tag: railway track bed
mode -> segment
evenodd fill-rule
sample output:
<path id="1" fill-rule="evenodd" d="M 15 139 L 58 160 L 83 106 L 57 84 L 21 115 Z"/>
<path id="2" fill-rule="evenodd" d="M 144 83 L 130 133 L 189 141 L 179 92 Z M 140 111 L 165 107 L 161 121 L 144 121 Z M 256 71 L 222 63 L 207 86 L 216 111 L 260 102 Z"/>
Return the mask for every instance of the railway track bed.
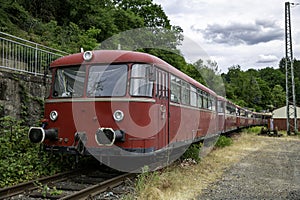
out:
<path id="1" fill-rule="evenodd" d="M 101 170 L 91 171 L 80 171 L 72 171 L 51 176 L 10 187 L 1 189 L 0 192 L 0 199 L 24 199 L 28 200 L 41 199 L 84 199 L 94 197 L 101 195 L 104 197 L 115 196 L 113 195 L 118 194 L 117 190 L 111 192 L 113 188 L 114 188 L 120 185 L 130 178 L 134 177 L 134 174 L 127 173 L 113 172 L 102 172 Z M 110 192 L 105 193 L 108 189 Z"/>

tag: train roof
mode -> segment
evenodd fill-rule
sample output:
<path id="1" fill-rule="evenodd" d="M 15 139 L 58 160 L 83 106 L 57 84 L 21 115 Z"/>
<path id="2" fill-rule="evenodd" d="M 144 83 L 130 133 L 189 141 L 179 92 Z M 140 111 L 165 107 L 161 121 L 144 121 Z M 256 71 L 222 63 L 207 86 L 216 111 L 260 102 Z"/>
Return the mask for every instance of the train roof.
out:
<path id="1" fill-rule="evenodd" d="M 155 56 L 146 53 L 130 51 L 118 50 L 95 50 L 91 52 L 93 53 L 93 57 L 89 61 L 85 61 L 83 57 L 84 52 L 68 55 L 57 59 L 50 64 L 50 69 L 63 66 L 70 66 L 86 64 L 97 64 L 101 63 L 105 64 L 116 63 L 148 63 L 156 65 L 162 69 L 167 71 L 197 87 L 205 91 L 214 96 L 217 96 L 215 92 L 199 83 L 190 77 L 169 64 L 161 59 Z"/>

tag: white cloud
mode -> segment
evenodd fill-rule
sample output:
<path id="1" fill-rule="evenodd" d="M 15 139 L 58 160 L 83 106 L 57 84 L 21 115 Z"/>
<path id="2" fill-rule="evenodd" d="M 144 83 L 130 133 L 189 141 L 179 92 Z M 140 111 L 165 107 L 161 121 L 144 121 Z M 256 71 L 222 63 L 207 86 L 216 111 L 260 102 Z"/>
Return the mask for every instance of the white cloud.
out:
<path id="1" fill-rule="evenodd" d="M 216 43 L 220 43 L 232 45 L 236 45 L 243 44 L 252 45 L 260 43 L 264 43 L 269 42 L 273 40 L 283 40 L 284 33 L 282 29 L 274 22 L 263 20 L 257 20 L 253 23 L 238 23 L 234 22 L 229 24 L 208 24 L 204 30 L 191 28 L 197 32 L 201 33 L 204 37 L 206 39 L 212 42 Z"/>
<path id="2" fill-rule="evenodd" d="M 259 60 L 257 60 L 257 63 L 271 63 L 279 60 L 279 58 L 277 56 L 273 55 L 265 55 L 261 54 L 260 56 L 259 54 Z"/>
<path id="3" fill-rule="evenodd" d="M 223 72 L 233 65 L 240 65 L 243 69 L 269 67 L 277 67 L 281 58 L 285 56 L 284 25 L 284 5 L 286 0 L 242 0 L 244 1 L 236 0 L 229 1 L 223 0 L 213 0 L 209 1 L 199 0 L 193 0 L 189 1 L 179 0 L 172 1 L 168 0 L 154 0 L 155 3 L 161 4 L 172 24 L 182 27 L 184 31 L 184 35 L 194 42 L 212 58 L 216 61 Z M 300 59 L 300 24 L 298 23 L 300 19 L 300 5 L 291 9 L 294 58 Z M 192 47 L 188 46 L 182 48 L 186 50 L 185 56 L 190 60 L 196 60 L 204 54 L 198 52 L 197 48 Z"/>

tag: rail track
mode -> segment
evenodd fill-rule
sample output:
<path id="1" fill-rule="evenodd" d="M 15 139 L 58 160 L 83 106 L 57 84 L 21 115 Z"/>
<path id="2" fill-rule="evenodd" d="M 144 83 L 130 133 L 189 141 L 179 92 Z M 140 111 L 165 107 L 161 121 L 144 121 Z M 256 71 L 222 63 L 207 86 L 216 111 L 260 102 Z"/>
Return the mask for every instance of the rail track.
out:
<path id="1" fill-rule="evenodd" d="M 0 189 L 0 199 L 28 199 L 32 200 L 37 199 L 60 199 L 64 200 L 71 199 L 89 199 L 121 184 L 126 180 L 130 178 L 134 177 L 134 174 L 128 173 L 101 171 L 101 169 L 91 171 L 93 170 L 78 170 L 66 172 L 43 178 L 24 183 L 9 187 Z"/>

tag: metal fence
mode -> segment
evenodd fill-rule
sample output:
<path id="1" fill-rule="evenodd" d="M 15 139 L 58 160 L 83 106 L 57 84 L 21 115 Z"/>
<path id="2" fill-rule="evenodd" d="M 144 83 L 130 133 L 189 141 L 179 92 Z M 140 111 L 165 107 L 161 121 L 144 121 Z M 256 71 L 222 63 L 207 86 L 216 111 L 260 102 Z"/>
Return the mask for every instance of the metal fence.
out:
<path id="1" fill-rule="evenodd" d="M 0 32 L 0 58 L 1 56 L 0 64 L 0 68 L 4 68 L 28 73 L 36 75 L 45 75 L 48 71 L 49 64 L 54 60 L 60 57 L 68 54 L 68 53 L 41 45 L 12 35 L 6 33 Z"/>

